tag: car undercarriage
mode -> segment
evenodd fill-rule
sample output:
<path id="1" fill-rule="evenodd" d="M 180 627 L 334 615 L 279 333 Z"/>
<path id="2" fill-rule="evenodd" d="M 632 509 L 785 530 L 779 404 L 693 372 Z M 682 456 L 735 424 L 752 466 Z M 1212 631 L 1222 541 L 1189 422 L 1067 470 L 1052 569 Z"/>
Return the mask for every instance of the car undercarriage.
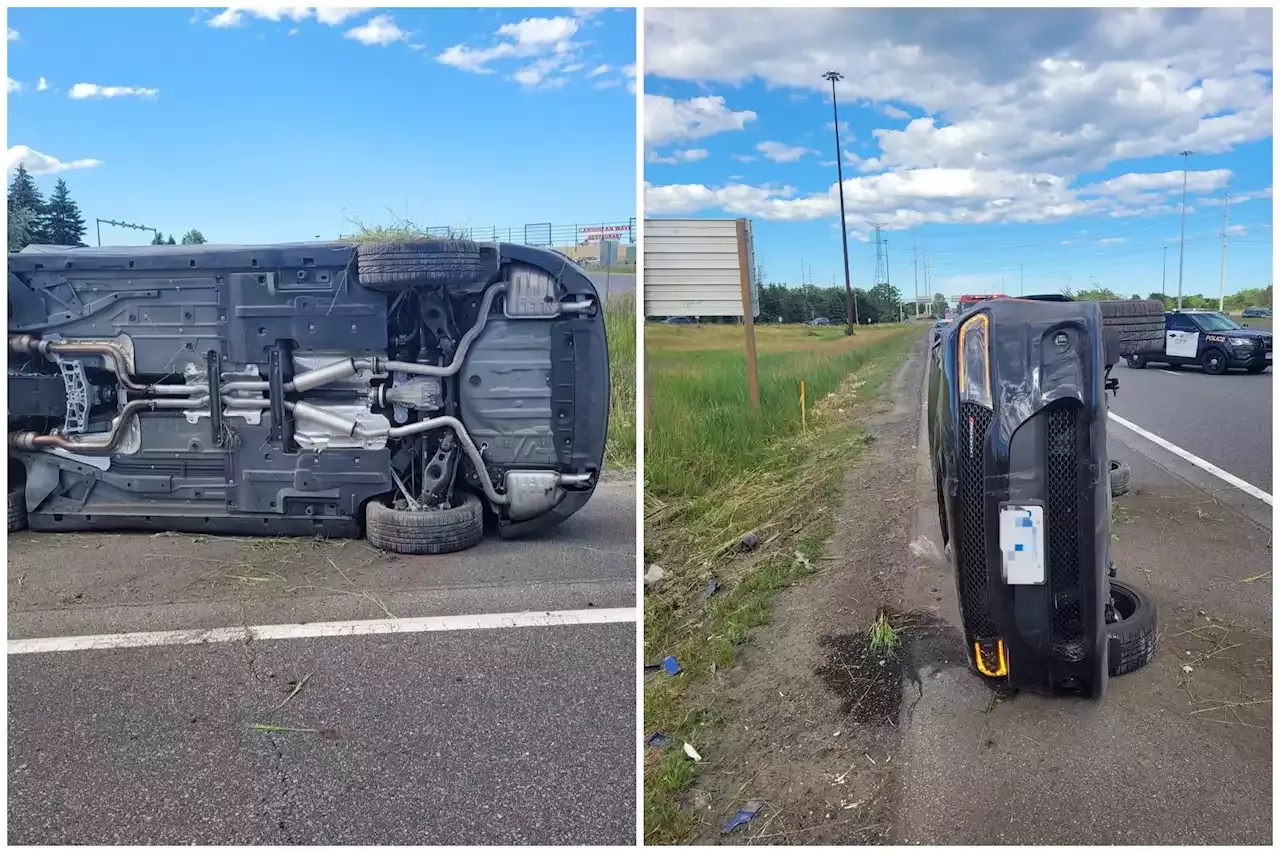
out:
<path id="1" fill-rule="evenodd" d="M 357 536 L 365 529 L 375 546 L 412 553 L 438 553 L 476 544 L 486 505 L 503 537 L 551 527 L 585 505 L 601 475 L 609 404 L 607 345 L 600 299 L 582 268 L 556 252 L 522 245 L 441 240 L 420 242 L 92 248 L 34 247 L 9 256 L 9 393 L 10 529 L 17 513 L 34 530 L 159 529 L 234 534 Z"/>

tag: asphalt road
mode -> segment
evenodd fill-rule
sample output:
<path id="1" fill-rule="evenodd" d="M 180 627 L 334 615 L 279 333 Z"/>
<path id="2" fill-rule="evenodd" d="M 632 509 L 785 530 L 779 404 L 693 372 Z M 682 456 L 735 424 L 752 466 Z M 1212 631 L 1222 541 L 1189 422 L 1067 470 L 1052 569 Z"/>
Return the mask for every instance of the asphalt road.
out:
<path id="1" fill-rule="evenodd" d="M 1270 844 L 1272 839 L 1271 646 L 1272 604 L 1270 507 L 1227 488 L 1219 497 L 1206 476 L 1168 452 L 1115 425 L 1109 431 L 1112 455 L 1131 464 L 1133 492 L 1117 500 L 1112 556 L 1121 576 L 1149 592 L 1159 608 L 1160 634 L 1156 660 L 1139 672 L 1111 680 L 1103 702 L 1020 694 L 1003 700 L 969 670 L 956 643 L 941 643 L 919 656 L 918 683 L 907 683 L 902 720 L 894 841 L 916 844 Z M 913 569 L 923 592 L 934 588 L 942 594 L 937 610 L 952 627 L 960 624 L 951 569 L 931 556 L 941 552 L 924 435 L 920 436 L 917 481 L 917 532 L 934 546 L 913 548 Z M 1180 388 L 1208 377 L 1159 377 Z M 1131 386 L 1151 387 L 1122 374 L 1122 399 Z M 1156 414 L 1145 421 L 1174 441 Z"/>
<path id="2" fill-rule="evenodd" d="M 1114 374 L 1120 381 L 1119 395 L 1110 398 L 1111 411 L 1267 492 L 1272 493 L 1272 370 L 1256 375 L 1238 372 L 1216 377 L 1206 375 L 1196 368 L 1170 369 L 1153 366 L 1139 370 L 1118 367 Z"/>
<path id="3" fill-rule="evenodd" d="M 623 623 L 315 638 L 9 655 L 8 837 L 11 844 L 542 843 L 632 844 L 635 838 L 635 624 Z M 225 539 L 183 536 L 18 534 L 9 538 L 9 639 L 144 631 L 530 611 L 635 607 L 635 483 L 606 480 L 584 510 L 541 539 L 506 543 L 491 536 L 469 552 L 444 558 L 390 557 L 357 542 Z M 316 731 L 270 732 L 249 729 L 253 723 Z"/>

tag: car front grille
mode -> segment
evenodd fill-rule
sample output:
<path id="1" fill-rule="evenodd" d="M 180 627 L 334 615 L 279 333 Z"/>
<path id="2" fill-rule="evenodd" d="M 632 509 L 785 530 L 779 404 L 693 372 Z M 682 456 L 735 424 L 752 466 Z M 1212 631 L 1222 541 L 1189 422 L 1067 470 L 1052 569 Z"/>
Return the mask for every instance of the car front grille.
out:
<path id="1" fill-rule="evenodd" d="M 962 403 L 960 407 L 960 431 L 958 476 L 959 520 L 962 532 L 960 554 L 961 574 L 959 580 L 961 603 L 971 633 L 976 637 L 989 638 L 995 637 L 996 631 L 991 614 L 986 548 L 987 527 L 985 518 L 984 475 L 984 452 L 985 440 L 993 418 L 992 411 L 973 403 Z"/>
<path id="2" fill-rule="evenodd" d="M 1083 653 L 1083 643 L 1079 493 L 1079 463 L 1082 447 L 1079 410 L 1076 406 L 1054 408 L 1048 415 L 1045 506 L 1047 564 L 1052 604 L 1052 643 L 1057 654 L 1075 660 Z"/>

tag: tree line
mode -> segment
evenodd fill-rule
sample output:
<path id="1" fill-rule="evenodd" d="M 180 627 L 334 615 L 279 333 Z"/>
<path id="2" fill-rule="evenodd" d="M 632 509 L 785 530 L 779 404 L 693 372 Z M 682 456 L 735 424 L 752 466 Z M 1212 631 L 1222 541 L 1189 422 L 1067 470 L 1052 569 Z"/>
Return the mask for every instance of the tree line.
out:
<path id="1" fill-rule="evenodd" d="M 1272 285 L 1261 288 L 1248 288 L 1223 296 L 1223 309 L 1228 312 L 1238 312 L 1251 307 L 1272 308 Z M 1214 295 L 1188 294 L 1184 293 L 1182 303 L 1183 309 L 1218 311 L 1218 297 Z M 1106 288 L 1096 287 L 1079 291 L 1063 290 L 1069 295 L 1082 300 L 1112 300 L 1125 298 Z M 1156 292 L 1147 294 L 1146 299 L 1162 301 L 1167 311 L 1177 308 L 1177 296 Z M 1135 293 L 1127 297 L 1134 300 L 1145 298 Z"/>
<path id="2" fill-rule="evenodd" d="M 845 289 L 839 286 L 821 287 L 810 285 L 791 287 L 778 283 L 769 283 L 760 288 L 760 322 L 804 323 L 823 316 L 835 323 L 846 322 Z M 913 300 L 905 300 L 899 289 L 887 284 L 880 284 L 869 289 L 853 288 L 859 324 L 870 324 L 899 321 L 899 317 L 912 318 L 918 313 Z M 924 299 L 920 301 L 919 313 L 940 316 L 946 311 L 946 298 L 941 294 L 935 294 L 933 300 Z"/>
<path id="3" fill-rule="evenodd" d="M 29 245 L 85 246 L 84 237 L 87 231 L 87 225 L 78 205 L 71 197 L 66 181 L 58 178 L 53 191 L 47 200 L 42 196 L 33 179 L 22 164 L 18 164 L 8 187 L 7 209 L 8 215 L 8 252 L 17 252 Z M 191 229 L 180 239 L 182 244 L 202 244 L 208 242 L 198 229 Z M 152 241 L 152 245 L 177 245 L 172 234 L 167 239 L 158 231 Z"/>

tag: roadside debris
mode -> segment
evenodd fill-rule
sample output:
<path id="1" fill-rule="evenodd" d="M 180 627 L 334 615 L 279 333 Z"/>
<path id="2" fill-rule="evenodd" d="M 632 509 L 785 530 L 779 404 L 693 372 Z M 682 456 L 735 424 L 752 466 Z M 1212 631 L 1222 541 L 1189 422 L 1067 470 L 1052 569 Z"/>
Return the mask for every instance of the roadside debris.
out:
<path id="1" fill-rule="evenodd" d="M 646 585 L 652 585 L 657 583 L 664 578 L 667 572 L 655 563 L 650 565 L 649 569 L 645 573 L 643 577 Z"/>
<path id="2" fill-rule="evenodd" d="M 673 743 L 672 739 L 667 735 L 660 731 L 656 731 L 646 737 L 645 742 L 647 746 L 659 749 L 665 748 L 669 746 Z"/>
<path id="3" fill-rule="evenodd" d="M 686 755 L 696 762 L 702 762 L 702 757 L 692 745 L 687 742 L 684 742 L 683 749 Z"/>
<path id="4" fill-rule="evenodd" d="M 298 681 L 291 692 L 281 703 L 272 709 L 273 712 L 279 710 L 299 693 L 314 673 L 309 672 Z"/>
<path id="5" fill-rule="evenodd" d="M 662 666 L 669 676 L 674 676 L 678 674 L 683 670 L 674 656 L 667 656 L 663 661 Z"/>
<path id="6" fill-rule="evenodd" d="M 711 578 L 706 587 L 700 595 L 700 601 L 705 602 L 718 590 L 719 584 L 718 580 L 715 578 Z"/>
<path id="7" fill-rule="evenodd" d="M 756 548 L 759 543 L 759 536 L 754 532 L 749 532 L 741 538 L 740 543 L 744 551 L 750 551 Z"/>
<path id="8" fill-rule="evenodd" d="M 802 566 L 806 569 L 812 569 L 812 564 L 809 558 L 805 554 L 798 550 L 794 554 L 794 564 L 798 566 Z"/>
<path id="9" fill-rule="evenodd" d="M 752 801 L 747 803 L 737 811 L 735 815 L 729 820 L 722 831 L 722 834 L 727 834 L 732 832 L 736 829 L 749 823 L 757 814 L 762 807 L 762 803 L 757 801 Z"/>

